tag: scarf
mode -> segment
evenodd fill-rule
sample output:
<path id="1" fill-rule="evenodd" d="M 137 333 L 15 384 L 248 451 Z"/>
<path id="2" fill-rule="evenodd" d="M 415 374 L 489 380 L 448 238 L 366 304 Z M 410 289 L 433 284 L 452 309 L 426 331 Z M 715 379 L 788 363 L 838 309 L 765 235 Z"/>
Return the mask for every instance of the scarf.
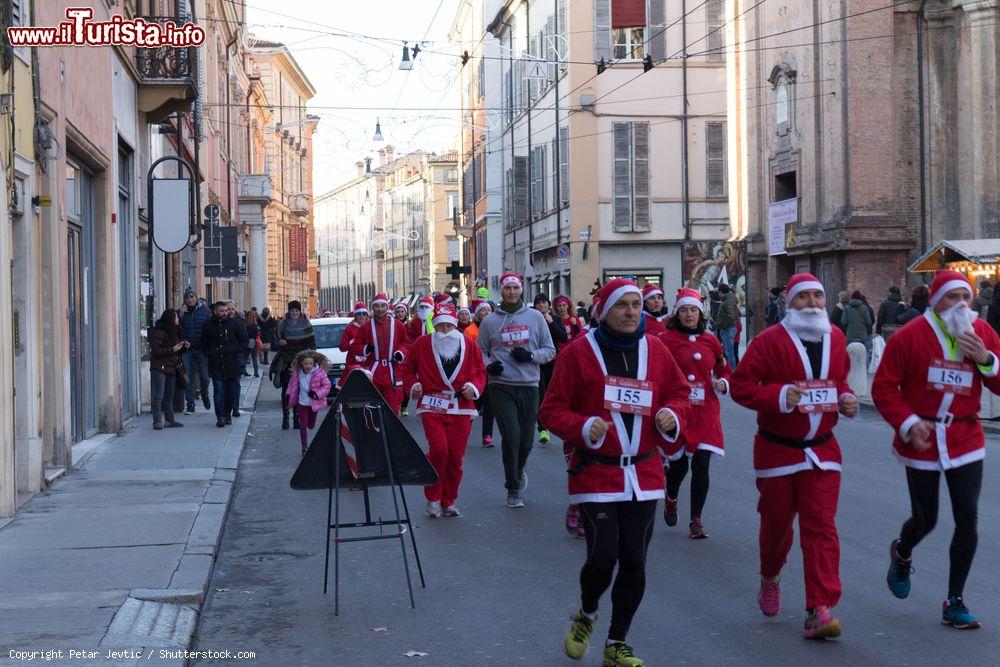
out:
<path id="1" fill-rule="evenodd" d="M 644 337 L 646 330 L 646 321 L 643 316 L 638 327 L 634 332 L 626 334 L 613 331 L 609 329 L 603 321 L 599 325 L 594 331 L 595 337 L 600 346 L 608 348 L 617 351 L 625 351 L 637 349 L 639 341 Z"/>
<path id="2" fill-rule="evenodd" d="M 305 316 L 300 315 L 297 319 L 293 319 L 287 315 L 282 321 L 280 337 L 290 342 L 300 341 L 308 338 L 313 335 L 311 323 Z"/>
<path id="3" fill-rule="evenodd" d="M 513 306 L 509 306 L 506 302 L 500 301 L 499 308 L 510 314 L 515 314 L 524 306 L 523 300 L 519 299 L 517 303 Z"/>

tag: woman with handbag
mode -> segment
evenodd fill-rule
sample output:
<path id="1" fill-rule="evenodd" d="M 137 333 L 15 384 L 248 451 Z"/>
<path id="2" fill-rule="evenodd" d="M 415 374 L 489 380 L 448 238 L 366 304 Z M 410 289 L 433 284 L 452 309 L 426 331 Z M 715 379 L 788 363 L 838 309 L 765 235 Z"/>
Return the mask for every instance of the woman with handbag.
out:
<path id="1" fill-rule="evenodd" d="M 180 322 L 175 309 L 166 309 L 156 323 L 150 338 L 151 411 L 153 415 L 153 430 L 163 430 L 164 417 L 168 428 L 183 427 L 182 423 L 176 421 L 174 417 L 174 399 L 180 355 L 186 349 L 191 346 L 188 342 L 181 339 Z"/>
<path id="2" fill-rule="evenodd" d="M 252 360 L 254 372 L 252 377 L 259 377 L 258 358 L 261 328 L 260 323 L 260 318 L 256 311 L 251 310 L 246 314 L 245 323 L 248 337 L 247 344 L 247 357 Z"/>

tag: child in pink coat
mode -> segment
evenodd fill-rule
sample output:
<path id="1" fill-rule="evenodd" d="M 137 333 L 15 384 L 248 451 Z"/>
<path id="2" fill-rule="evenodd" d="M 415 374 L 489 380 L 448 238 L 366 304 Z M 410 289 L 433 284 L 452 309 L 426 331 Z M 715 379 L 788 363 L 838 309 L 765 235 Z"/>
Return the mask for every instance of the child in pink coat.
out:
<path id="1" fill-rule="evenodd" d="M 323 355 L 313 350 L 306 350 L 298 354 L 291 365 L 292 373 L 287 390 L 289 405 L 294 406 L 297 411 L 302 451 L 303 456 L 307 450 L 308 431 L 315 427 L 317 414 L 327 406 L 326 400 L 332 386 L 325 370 L 328 361 Z"/>

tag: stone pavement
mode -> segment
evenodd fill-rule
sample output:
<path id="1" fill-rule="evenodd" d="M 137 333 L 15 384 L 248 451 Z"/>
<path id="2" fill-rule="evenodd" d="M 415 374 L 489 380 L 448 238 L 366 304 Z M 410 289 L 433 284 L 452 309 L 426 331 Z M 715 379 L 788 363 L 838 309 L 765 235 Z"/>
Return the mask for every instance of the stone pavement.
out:
<path id="1" fill-rule="evenodd" d="M 204 411 L 199 401 L 196 414 L 177 416 L 186 427 L 153 432 L 149 414 L 130 420 L 126 431 L 99 447 L 79 468 L 33 499 L 0 531 L 0 664 L 16 664 L 10 652 L 63 650 L 64 656 L 49 664 L 183 664 L 183 660 L 160 660 L 159 649 L 187 649 L 210 576 L 261 381 L 256 378 L 243 378 L 241 416 L 228 428 L 216 428 L 214 411 Z M 109 649 L 141 650 L 140 657 L 106 659 Z M 94 660 L 68 656 L 70 650 L 97 651 Z"/>

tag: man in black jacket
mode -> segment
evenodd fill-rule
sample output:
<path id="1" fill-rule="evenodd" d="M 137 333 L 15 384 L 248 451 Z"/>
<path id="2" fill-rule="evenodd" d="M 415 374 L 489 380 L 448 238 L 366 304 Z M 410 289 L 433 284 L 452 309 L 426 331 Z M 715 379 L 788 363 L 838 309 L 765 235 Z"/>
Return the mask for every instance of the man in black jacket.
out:
<path id="1" fill-rule="evenodd" d="M 876 327 L 875 331 L 877 335 L 883 335 L 883 327 L 887 324 L 891 326 L 896 326 L 896 318 L 906 309 L 902 302 L 901 291 L 899 287 L 895 286 L 891 286 L 887 298 L 880 304 L 876 320 Z"/>
<path id="2" fill-rule="evenodd" d="M 205 325 L 200 343 L 200 347 L 208 359 L 209 373 L 213 381 L 213 388 L 217 426 L 222 427 L 232 423 L 231 418 L 240 416 L 239 408 L 240 380 L 243 369 L 240 356 L 246 345 L 247 337 L 245 328 L 230 316 L 228 304 L 220 301 L 214 305 L 214 315 Z"/>
<path id="3" fill-rule="evenodd" d="M 541 313 L 546 321 L 554 344 L 560 344 L 568 342 L 568 336 L 561 319 L 553 316 L 551 310 L 551 304 L 547 295 L 540 293 L 535 296 L 533 304 L 534 309 Z M 540 365 L 539 404 L 544 400 L 546 391 L 554 371 L 555 359 L 547 363 Z M 549 431 L 538 421 L 537 428 L 539 435 L 539 442 L 543 445 L 548 445 L 551 439 Z"/>

